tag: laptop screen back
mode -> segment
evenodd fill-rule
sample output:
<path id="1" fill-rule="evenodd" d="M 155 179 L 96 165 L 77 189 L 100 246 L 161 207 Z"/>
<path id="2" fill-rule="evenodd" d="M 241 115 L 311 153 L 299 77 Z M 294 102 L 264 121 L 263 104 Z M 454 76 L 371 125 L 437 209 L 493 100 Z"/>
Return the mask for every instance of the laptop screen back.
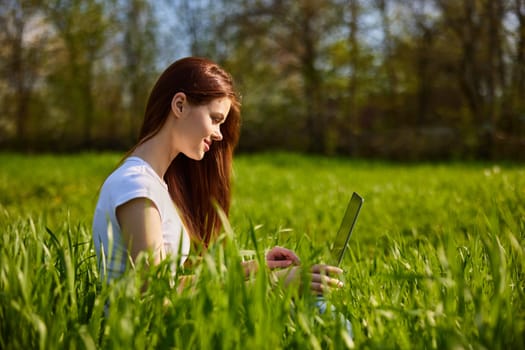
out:
<path id="1" fill-rule="evenodd" d="M 336 266 L 340 265 L 342 261 L 352 232 L 359 213 L 361 207 L 364 199 L 354 192 L 348 204 L 347 208 L 341 224 L 336 236 L 334 243 L 332 250 L 331 248 L 332 258 Z"/>

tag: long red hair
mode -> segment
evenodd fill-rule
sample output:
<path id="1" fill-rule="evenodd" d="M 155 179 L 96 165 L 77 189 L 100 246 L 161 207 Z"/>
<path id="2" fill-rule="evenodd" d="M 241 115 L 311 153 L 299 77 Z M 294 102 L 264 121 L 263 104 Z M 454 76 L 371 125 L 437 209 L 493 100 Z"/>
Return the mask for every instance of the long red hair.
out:
<path id="1" fill-rule="evenodd" d="M 191 105 L 205 105 L 215 98 L 226 97 L 230 98 L 232 103 L 225 122 L 221 125 L 222 141 L 214 143 L 203 159 L 199 161 L 192 160 L 181 153 L 171 163 L 164 177 L 171 196 L 194 243 L 201 244 L 205 249 L 221 229 L 221 222 L 215 207 L 215 202 L 228 215 L 231 198 L 231 178 L 233 153 L 238 141 L 240 130 L 240 100 L 235 90 L 232 77 L 217 64 L 205 58 L 187 57 L 174 62 L 160 75 L 149 96 L 137 146 L 154 136 L 160 130 L 169 114 L 173 96 L 178 92 L 183 92 Z"/>

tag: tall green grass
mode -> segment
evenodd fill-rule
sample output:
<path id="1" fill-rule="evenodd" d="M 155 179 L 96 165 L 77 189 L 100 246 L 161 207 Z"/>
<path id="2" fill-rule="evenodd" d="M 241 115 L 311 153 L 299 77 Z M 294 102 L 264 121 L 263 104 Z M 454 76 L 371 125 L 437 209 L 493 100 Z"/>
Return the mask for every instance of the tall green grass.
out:
<path id="1" fill-rule="evenodd" d="M 140 266 L 109 286 L 101 282 L 91 240 L 91 218 L 99 186 L 120 158 L 114 154 L 88 154 L 65 156 L 0 154 L 0 345 L 1 349 L 50 348 L 92 349 L 97 348 L 250 348 L 265 349 L 288 348 L 472 348 L 476 349 L 525 348 L 524 274 L 525 210 L 525 167 L 514 164 L 463 163 L 439 164 L 401 164 L 273 153 L 238 156 L 235 162 L 234 198 L 230 219 L 231 227 L 195 270 L 197 284 L 178 294 L 167 262 L 146 272 Z M 343 266 L 345 287 L 327 297 L 337 310 L 352 321 L 356 338 L 349 339 L 335 315 L 317 313 L 312 297 L 307 292 L 271 286 L 263 268 L 247 284 L 240 269 L 241 251 L 248 250 L 262 262 L 265 249 L 277 244 L 297 250 L 305 266 L 323 261 L 352 191 L 357 191 L 366 199 Z M 144 280 L 148 281 L 148 290 L 140 290 Z"/>

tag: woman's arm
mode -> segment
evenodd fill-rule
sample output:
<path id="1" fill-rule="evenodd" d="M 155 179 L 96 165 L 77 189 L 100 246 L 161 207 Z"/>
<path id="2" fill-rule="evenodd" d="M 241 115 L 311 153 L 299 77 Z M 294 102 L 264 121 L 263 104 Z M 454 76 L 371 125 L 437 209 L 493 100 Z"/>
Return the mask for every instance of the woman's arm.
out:
<path id="1" fill-rule="evenodd" d="M 159 264 L 165 256 L 161 225 L 161 220 L 159 212 L 157 208 L 151 200 L 144 198 L 136 198 L 118 207 L 116 211 L 117 219 L 121 228 L 122 235 L 130 254 L 131 258 L 135 261 L 141 252 L 153 252 L 153 261 L 150 262 L 154 265 Z M 178 279 L 177 291 L 180 293 L 186 288 L 190 288 L 194 285 L 195 275 L 180 275 Z"/>
<path id="2" fill-rule="evenodd" d="M 135 198 L 117 207 L 116 212 L 117 219 L 121 229 L 122 235 L 131 257 L 135 261 L 141 252 L 151 252 L 153 257 L 152 264 L 158 264 L 165 255 L 161 227 L 161 220 L 159 212 L 157 208 L 152 201 L 146 198 Z"/>

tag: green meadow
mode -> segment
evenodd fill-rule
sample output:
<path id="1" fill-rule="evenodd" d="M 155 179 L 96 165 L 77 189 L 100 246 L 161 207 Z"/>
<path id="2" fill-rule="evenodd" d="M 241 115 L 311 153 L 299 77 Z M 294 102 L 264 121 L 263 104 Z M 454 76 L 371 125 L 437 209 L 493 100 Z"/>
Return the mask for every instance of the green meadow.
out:
<path id="1" fill-rule="evenodd" d="M 91 239 L 91 220 L 99 186 L 120 159 L 119 154 L 25 155 L 2 153 L 0 162 L 0 349 L 346 349 L 490 349 L 525 348 L 525 168 L 524 164 L 467 162 L 407 164 L 274 153 L 237 156 L 234 166 L 234 191 L 230 219 L 218 244 L 200 259 L 193 272 L 196 283 L 180 292 L 169 271 L 170 260 L 155 268 L 141 269 L 142 261 L 123 278 L 109 285 L 101 282 Z M 304 267 L 327 260 L 329 247 L 352 191 L 360 192 L 365 201 L 344 261 L 344 287 L 325 296 L 335 310 L 322 314 L 312 305 L 315 300 L 301 285 L 288 289 L 274 283 L 263 267 L 246 282 L 239 263 L 248 256 L 263 261 L 265 249 L 277 244 L 297 251 Z M 352 321 L 355 338 L 351 339 L 343 329 L 340 314 Z M 141 288 L 145 280 L 148 284 L 146 291 Z"/>

